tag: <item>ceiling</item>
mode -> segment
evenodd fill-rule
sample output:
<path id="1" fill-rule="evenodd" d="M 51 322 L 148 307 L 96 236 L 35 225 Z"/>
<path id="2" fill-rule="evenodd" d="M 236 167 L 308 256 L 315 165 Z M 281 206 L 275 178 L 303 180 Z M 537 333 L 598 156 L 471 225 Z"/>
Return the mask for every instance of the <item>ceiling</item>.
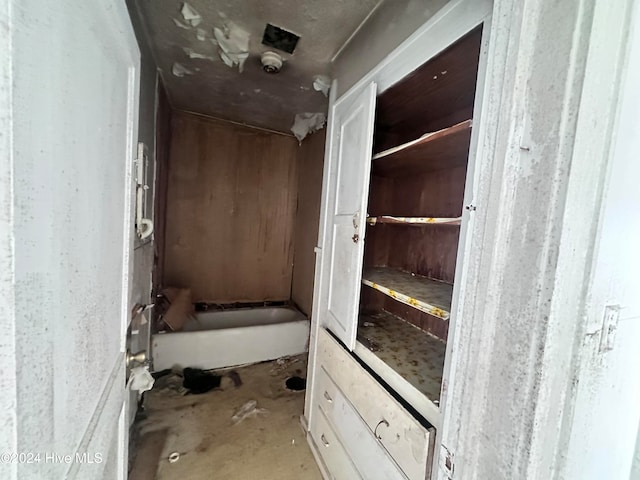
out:
<path id="1" fill-rule="evenodd" d="M 327 99 L 323 93 L 313 88 L 314 77 L 318 75 L 330 76 L 330 61 L 381 0 L 189 0 L 187 10 L 182 0 L 136 0 L 141 22 L 173 107 L 224 119 L 285 132 L 289 132 L 297 113 L 327 112 Z M 278 51 L 285 60 L 280 74 L 267 74 L 262 69 L 260 58 L 262 53 L 273 48 L 262 45 L 262 38 L 267 22 L 301 36 L 293 55 Z M 234 39 L 249 33 L 248 55 L 241 73 L 238 66 L 228 67 L 219 55 L 224 42 L 216 42 L 214 27 Z"/>

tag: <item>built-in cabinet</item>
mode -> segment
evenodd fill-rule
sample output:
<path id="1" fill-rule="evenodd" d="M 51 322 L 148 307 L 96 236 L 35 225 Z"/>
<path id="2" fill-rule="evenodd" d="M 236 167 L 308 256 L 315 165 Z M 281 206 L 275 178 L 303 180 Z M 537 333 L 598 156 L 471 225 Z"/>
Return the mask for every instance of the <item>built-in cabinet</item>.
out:
<path id="1" fill-rule="evenodd" d="M 377 68 L 338 100 L 332 97 L 325 166 L 309 364 L 309 383 L 305 412 L 310 444 L 327 478 L 400 479 L 431 479 L 438 428 L 441 424 L 440 402 L 447 354 L 447 340 L 456 323 L 455 306 L 464 275 L 461 266 L 467 252 L 465 233 L 473 215 L 473 164 L 476 130 L 479 122 L 490 10 L 488 3 L 459 1 L 447 6 Z"/>

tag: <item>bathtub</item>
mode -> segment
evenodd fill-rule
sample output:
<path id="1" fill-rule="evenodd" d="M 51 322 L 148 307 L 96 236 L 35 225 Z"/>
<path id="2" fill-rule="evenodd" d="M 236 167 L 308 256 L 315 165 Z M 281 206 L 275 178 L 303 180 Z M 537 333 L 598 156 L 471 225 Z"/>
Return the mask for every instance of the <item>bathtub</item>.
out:
<path id="1" fill-rule="evenodd" d="M 182 368 L 189 367 L 208 369 L 220 368 L 271 360 L 284 356 L 307 352 L 310 325 L 309 320 L 299 311 L 291 307 L 257 307 L 210 311 L 198 313 L 195 319 L 187 323 L 181 332 L 157 333 L 152 336 L 152 347 L 153 369 L 158 371 L 177 366 Z"/>

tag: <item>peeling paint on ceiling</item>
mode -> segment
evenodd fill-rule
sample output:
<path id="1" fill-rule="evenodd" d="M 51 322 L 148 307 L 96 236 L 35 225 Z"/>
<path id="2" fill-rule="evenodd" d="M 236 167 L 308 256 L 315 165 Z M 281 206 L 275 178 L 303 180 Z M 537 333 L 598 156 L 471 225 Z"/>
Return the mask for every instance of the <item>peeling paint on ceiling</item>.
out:
<path id="1" fill-rule="evenodd" d="M 173 107 L 219 118 L 290 133 L 296 114 L 303 112 L 327 112 L 327 102 L 323 88 L 330 77 L 330 61 L 370 12 L 379 4 L 382 0 L 327 0 L 320 2 L 312 0 L 191 0 L 187 2 L 174 0 L 137 0 L 136 4 L 145 32 Z M 277 51 L 285 60 L 280 73 L 270 75 L 263 71 L 260 59 L 261 53 L 274 49 L 261 44 L 267 22 L 301 36 L 293 54 Z"/>

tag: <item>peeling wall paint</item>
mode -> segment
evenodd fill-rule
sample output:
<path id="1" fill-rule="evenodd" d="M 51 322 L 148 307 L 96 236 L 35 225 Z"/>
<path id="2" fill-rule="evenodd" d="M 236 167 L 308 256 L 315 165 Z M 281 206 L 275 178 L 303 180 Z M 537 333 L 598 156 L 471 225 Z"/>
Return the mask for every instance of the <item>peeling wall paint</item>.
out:
<path id="1" fill-rule="evenodd" d="M 183 77 L 186 75 L 192 75 L 194 72 L 188 69 L 183 65 L 181 63 L 175 62 L 172 67 L 172 72 L 174 76 L 179 77 Z"/>
<path id="2" fill-rule="evenodd" d="M 250 33 L 230 21 L 225 21 L 223 29 L 216 27 L 214 29 L 214 34 L 219 50 L 220 57 L 227 66 L 231 68 L 238 67 L 238 71 L 242 73 L 244 68 L 244 64 L 249 55 L 249 47 Z"/>
<path id="3" fill-rule="evenodd" d="M 189 4 L 185 2 L 182 7 L 181 14 L 186 22 L 192 27 L 196 27 L 202 22 L 202 18 L 198 12 L 194 9 Z"/>
<path id="4" fill-rule="evenodd" d="M 303 113 L 295 115 L 294 125 L 291 127 L 291 131 L 300 143 L 308 135 L 324 128 L 326 121 L 326 115 L 323 113 Z"/>

